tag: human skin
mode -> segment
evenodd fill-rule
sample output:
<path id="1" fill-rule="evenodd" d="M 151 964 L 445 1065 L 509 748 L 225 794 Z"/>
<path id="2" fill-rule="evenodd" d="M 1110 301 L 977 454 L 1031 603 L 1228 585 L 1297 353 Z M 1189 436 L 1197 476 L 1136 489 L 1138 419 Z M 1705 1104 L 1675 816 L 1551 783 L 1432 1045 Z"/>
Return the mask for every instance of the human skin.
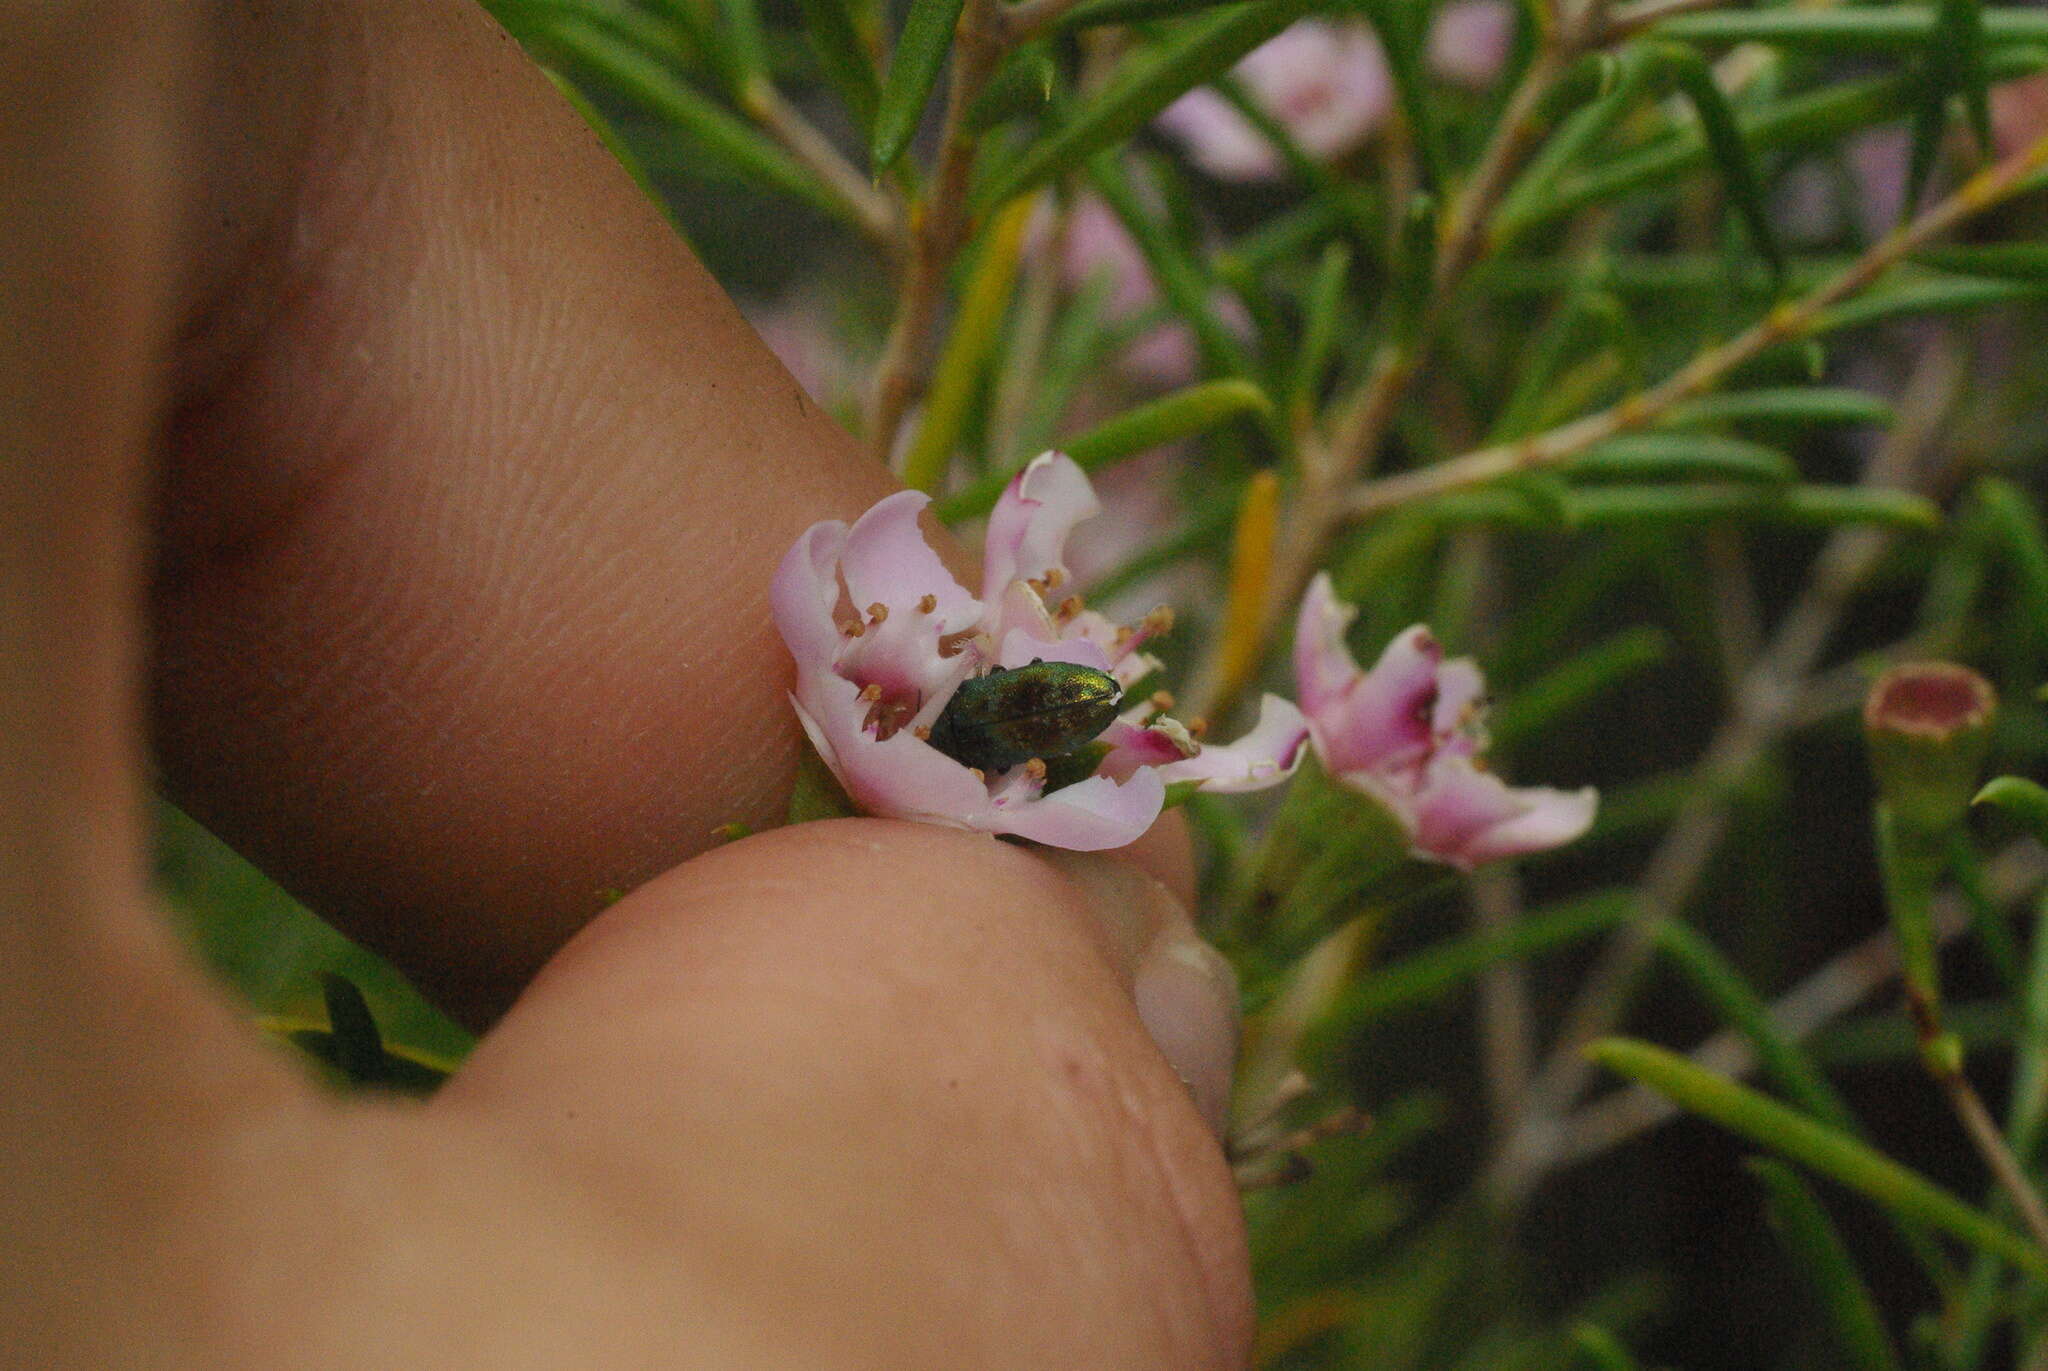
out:
<path id="1" fill-rule="evenodd" d="M 777 557 L 816 518 L 855 516 L 889 486 L 816 411 L 524 57 L 479 12 L 450 0 L 163 6 L 98 0 L 0 0 L 0 849 L 0 1221 L 12 1258 L 0 1286 L 0 1349 L 36 1368 L 371 1366 L 1231 1367 L 1244 1358 L 1250 1308 L 1236 1198 L 1212 1130 L 1227 1076 L 1228 989 L 1188 929 L 1185 836 L 1164 824 L 1120 862 L 1040 856 L 975 835 L 864 819 L 801 826 L 706 850 L 719 824 L 771 822 L 785 799 L 799 744 L 764 594 Z M 304 1084 L 185 963 L 146 891 L 146 755 L 169 794 L 486 1033 L 471 1062 L 426 1106 L 331 1100 Z"/>

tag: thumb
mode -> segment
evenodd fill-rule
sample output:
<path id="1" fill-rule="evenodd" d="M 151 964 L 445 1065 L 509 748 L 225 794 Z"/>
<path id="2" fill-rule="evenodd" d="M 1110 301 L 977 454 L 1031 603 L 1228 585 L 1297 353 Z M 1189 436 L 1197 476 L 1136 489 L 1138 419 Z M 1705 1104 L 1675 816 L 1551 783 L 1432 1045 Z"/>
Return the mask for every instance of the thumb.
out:
<path id="1" fill-rule="evenodd" d="M 673 1316 L 780 1332 L 811 1366 L 1224 1367 L 1242 1364 L 1250 1333 L 1248 1276 L 1236 1193 L 1208 1114 L 1220 1113 L 1235 1036 L 1234 986 L 1164 885 L 1111 859 L 1061 854 L 1058 863 L 979 835 L 878 820 L 842 820 L 776 830 L 699 857 L 622 900 L 560 952 L 432 1106 L 529 1137 L 556 1163 L 592 1179 L 691 1276 Z"/>

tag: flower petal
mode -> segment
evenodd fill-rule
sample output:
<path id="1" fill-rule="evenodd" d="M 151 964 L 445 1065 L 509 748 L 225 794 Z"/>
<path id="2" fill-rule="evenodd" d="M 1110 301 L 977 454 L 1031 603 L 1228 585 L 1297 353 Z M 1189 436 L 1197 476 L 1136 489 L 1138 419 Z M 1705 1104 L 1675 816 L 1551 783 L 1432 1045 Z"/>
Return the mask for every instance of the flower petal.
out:
<path id="1" fill-rule="evenodd" d="M 1259 721 L 1251 731 L 1230 745 L 1203 745 L 1196 755 L 1159 767 L 1157 773 L 1166 785 L 1195 780 L 1208 792 L 1233 793 L 1265 789 L 1287 779 L 1299 765 L 1309 733 L 1308 722 L 1296 705 L 1270 693 L 1262 697 Z"/>
<path id="2" fill-rule="evenodd" d="M 1194 164 L 1219 180 L 1236 182 L 1276 180 L 1282 172 L 1282 162 L 1276 149 L 1218 91 L 1205 87 L 1191 90 L 1168 105 L 1154 120 L 1159 128 L 1184 147 Z"/>
<path id="3" fill-rule="evenodd" d="M 1318 573 L 1307 588 L 1298 616 L 1294 646 L 1294 662 L 1299 703 L 1310 716 L 1320 718 L 1342 698 L 1363 673 L 1347 646 L 1344 634 L 1357 614 L 1356 608 L 1337 600 L 1329 574 Z"/>
<path id="4" fill-rule="evenodd" d="M 1034 459 L 1012 480 L 990 514 L 985 543 L 983 596 L 990 601 L 999 600 L 1012 582 L 1044 577 L 1051 571 L 1065 578 L 1064 545 L 1073 526 L 1101 510 L 1084 471 L 1065 454 L 1049 451 Z"/>
<path id="5" fill-rule="evenodd" d="M 1598 795 L 1591 787 L 1571 793 L 1546 787 L 1515 788 L 1461 756 L 1444 755 L 1433 763 L 1421 791 L 1414 798 L 1415 846 L 1419 853 L 1468 869 L 1492 860 L 1545 850 L 1573 840 L 1592 824 Z"/>
<path id="6" fill-rule="evenodd" d="M 1426 626 L 1416 625 L 1390 641 L 1372 669 L 1356 680 L 1340 702 L 1308 711 L 1316 726 L 1317 743 L 1330 770 L 1340 773 L 1368 768 L 1386 771 L 1417 765 L 1426 759 L 1434 741 L 1434 705 L 1438 695 L 1442 649 Z"/>
<path id="7" fill-rule="evenodd" d="M 843 639 L 834 617 L 841 593 L 836 567 L 847 536 L 847 526 L 841 521 L 821 521 L 808 528 L 783 557 L 771 587 L 771 603 L 776 624 L 801 673 L 830 665 Z"/>
<path id="8" fill-rule="evenodd" d="M 862 612 L 877 602 L 899 612 L 915 605 L 928 594 L 937 600 L 932 616 L 946 633 L 971 627 L 980 619 L 981 607 L 968 591 L 959 585 L 927 540 L 917 519 L 930 497 L 919 491 L 900 491 L 876 503 L 854 525 L 841 552 L 840 571 L 855 612 Z"/>
<path id="9" fill-rule="evenodd" d="M 996 663 L 1005 670 L 1027 665 L 1035 660 L 1068 663 L 1111 673 L 1111 664 L 1107 656 L 1097 644 L 1084 638 L 1068 638 L 1044 641 L 1020 629 L 1004 635 Z"/>
<path id="10" fill-rule="evenodd" d="M 1142 836 L 1157 818 L 1163 805 L 1165 790 L 1156 770 L 1142 769 L 1121 783 L 1099 775 L 1032 800 L 1025 800 L 996 811 L 990 829 L 1050 845 L 1080 851 L 1105 850 L 1124 846 Z"/>

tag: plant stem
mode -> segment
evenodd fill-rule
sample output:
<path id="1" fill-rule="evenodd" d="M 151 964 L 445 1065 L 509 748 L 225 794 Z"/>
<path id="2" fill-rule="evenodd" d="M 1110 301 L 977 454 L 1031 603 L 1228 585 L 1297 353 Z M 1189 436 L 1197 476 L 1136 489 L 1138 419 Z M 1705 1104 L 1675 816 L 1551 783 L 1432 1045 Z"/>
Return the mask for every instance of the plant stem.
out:
<path id="1" fill-rule="evenodd" d="M 908 249 L 899 205 L 860 174 L 850 161 L 769 82 L 758 78 L 749 83 L 740 100 L 746 112 L 794 158 L 845 204 L 864 232 L 892 255 L 900 255 Z"/>
<path id="2" fill-rule="evenodd" d="M 1681 809 L 1645 871 L 1637 916 L 1617 932 L 1581 986 L 1531 1087 L 1525 1125 L 1498 1155 L 1488 1177 L 1489 1190 L 1514 1201 L 1554 1161 L 1561 1120 L 1590 1079 L 1593 1069 L 1581 1047 L 1612 1031 L 1625 1011 L 1638 974 L 1655 946 L 1658 924 L 1681 911 L 1729 825 L 1728 801 L 1714 779 L 1743 774 L 1756 763 L 1791 725 L 1805 680 L 1817 663 L 1850 597 L 1882 555 L 1890 536 L 1878 530 L 1851 527 L 1834 533 L 1817 557 L 1804 591 L 1782 620 L 1769 649 L 1742 681 L 1733 715 L 1717 731 L 1696 771 L 1704 782 Z M 1890 431 L 1864 473 L 1865 485 L 1901 485 L 1935 441 L 1962 378 L 1960 364 L 1950 348 L 1936 347 L 1923 354 L 1898 424 Z"/>
<path id="3" fill-rule="evenodd" d="M 1318 568 L 1328 543 L 1347 518 L 1343 495 L 1375 458 L 1427 353 L 1460 280 L 1487 249 L 1485 224 L 1532 141 L 1544 102 L 1580 47 L 1564 33 L 1538 52 L 1516 87 L 1470 179 L 1460 189 L 1444 222 L 1427 295 L 1413 323 L 1379 347 L 1364 382 L 1339 410 L 1328 442 L 1306 441 L 1301 448 L 1301 481 L 1290 499 L 1265 596 L 1247 640 L 1255 661 Z M 1246 650 L 1245 639 L 1215 644 L 1186 693 L 1192 711 L 1219 723 L 1234 704 L 1250 676 L 1227 672 L 1223 653 Z"/>
<path id="4" fill-rule="evenodd" d="M 868 407 L 867 440 L 870 452 L 885 463 L 894 449 L 902 419 L 924 382 L 948 271 L 972 229 L 967 196 L 977 142 L 967 114 L 1007 48 L 1011 31 L 992 0 L 967 0 L 959 21 L 936 167 L 927 191 L 908 211 L 909 246 L 905 255 L 897 310 L 878 364 Z"/>
<path id="5" fill-rule="evenodd" d="M 1996 1181 L 2004 1189 L 2036 1243 L 2048 1252 L 2048 1212 L 2000 1130 L 1958 1062 L 1959 1050 L 1951 1049 L 1954 1039 L 1944 1039 L 1938 1008 L 1908 987 L 1908 997 L 1912 1020 L 1921 1044 L 1921 1059 L 1941 1089 Z"/>
<path id="6" fill-rule="evenodd" d="M 1865 289 L 1905 257 L 1968 218 L 1996 204 L 2048 161 L 2048 136 L 1974 176 L 1950 196 L 1878 242 L 1840 274 L 1799 300 L 1779 307 L 1739 336 L 1701 353 L 1657 386 L 1625 399 L 1607 409 L 1537 435 L 1483 449 L 1424 468 L 1388 477 L 1350 492 L 1344 513 L 1355 519 L 1515 473 L 1553 466 L 1608 438 L 1648 424 L 1679 403 L 1704 393 L 1737 367 L 1775 345 L 1800 338 L 1827 308 Z"/>

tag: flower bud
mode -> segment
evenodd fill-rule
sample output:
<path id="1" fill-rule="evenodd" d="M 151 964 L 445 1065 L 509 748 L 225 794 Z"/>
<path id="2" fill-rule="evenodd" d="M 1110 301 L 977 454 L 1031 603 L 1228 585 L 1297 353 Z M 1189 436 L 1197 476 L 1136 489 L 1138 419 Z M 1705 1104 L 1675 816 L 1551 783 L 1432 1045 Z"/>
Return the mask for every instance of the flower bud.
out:
<path id="1" fill-rule="evenodd" d="M 1866 697 L 1863 716 L 1872 768 L 1882 801 L 1903 833 L 1929 837 L 1944 835 L 1959 825 L 1976 791 L 1996 709 L 1995 691 L 1983 677 L 1962 665 L 1928 662 L 1902 664 L 1880 675 Z"/>

